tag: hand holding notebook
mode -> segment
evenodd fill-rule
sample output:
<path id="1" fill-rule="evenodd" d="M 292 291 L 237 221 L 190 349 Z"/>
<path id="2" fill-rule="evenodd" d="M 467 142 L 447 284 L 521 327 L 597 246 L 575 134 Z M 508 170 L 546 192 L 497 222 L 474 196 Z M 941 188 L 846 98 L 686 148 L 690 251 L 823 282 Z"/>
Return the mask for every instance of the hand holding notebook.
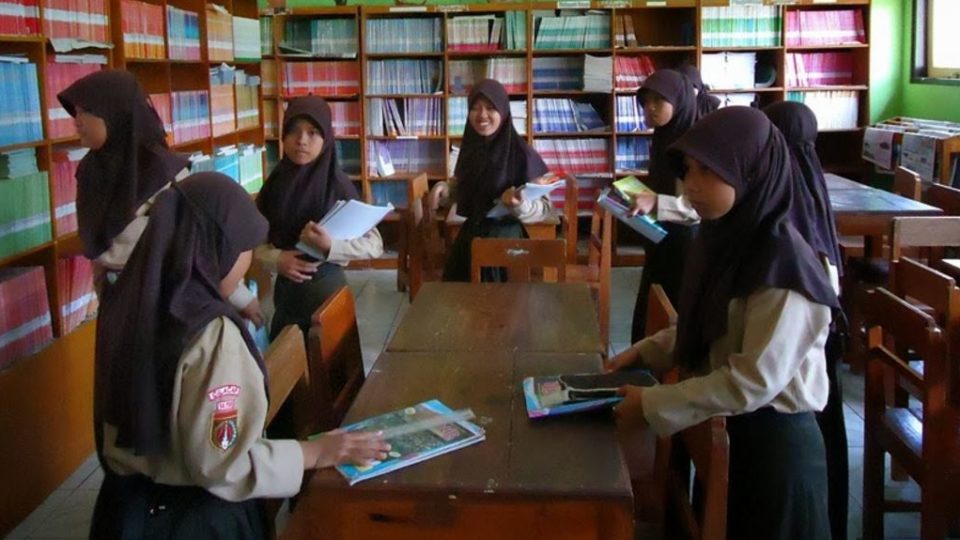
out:
<path id="1" fill-rule="evenodd" d="M 337 202 L 334 206 L 318 224 L 334 240 L 351 240 L 361 237 L 382 221 L 387 214 L 395 208 L 389 203 L 385 206 L 374 206 L 356 200 L 342 201 Z M 300 240 L 295 248 L 318 259 L 324 258 L 315 248 Z"/>
<path id="2" fill-rule="evenodd" d="M 572 374 L 544 377 L 528 377 L 522 381 L 529 418 L 534 418 L 597 409 L 612 406 L 623 399 L 618 394 L 618 389 L 625 385 L 644 386 L 652 386 L 658 383 L 647 370 L 624 370 L 610 373 Z"/>
<path id="3" fill-rule="evenodd" d="M 548 195 L 554 190 L 565 186 L 565 180 L 559 180 L 551 183 L 545 184 L 529 182 L 517 189 L 521 201 L 535 200 Z M 488 212 L 486 217 L 491 218 L 500 218 L 509 215 L 510 211 L 502 202 L 498 201 L 496 205 Z"/>

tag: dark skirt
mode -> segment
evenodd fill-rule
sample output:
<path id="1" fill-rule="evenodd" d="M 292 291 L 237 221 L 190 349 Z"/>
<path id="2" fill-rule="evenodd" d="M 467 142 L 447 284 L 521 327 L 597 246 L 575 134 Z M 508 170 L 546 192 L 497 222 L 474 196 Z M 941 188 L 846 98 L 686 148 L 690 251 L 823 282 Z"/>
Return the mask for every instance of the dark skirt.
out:
<path id="1" fill-rule="evenodd" d="M 678 307 L 679 295 L 685 266 L 688 247 L 698 228 L 698 225 L 685 225 L 665 222 L 661 224 L 669 233 L 658 245 L 648 242 L 645 246 L 645 262 L 635 305 L 631 335 L 631 342 L 635 343 L 646 336 L 645 329 L 647 306 L 651 284 L 660 284 L 673 305 Z"/>
<path id="2" fill-rule="evenodd" d="M 828 506 L 833 540 L 846 540 L 847 534 L 849 483 L 848 444 L 843 411 L 842 390 L 837 372 L 838 364 L 842 357 L 842 334 L 831 331 L 826 346 L 826 359 L 829 381 L 829 400 L 823 411 L 817 414 L 817 420 L 825 444 L 828 479 Z"/>
<path id="3" fill-rule="evenodd" d="M 528 238 L 527 233 L 521 222 L 512 217 L 500 219 L 476 218 L 468 218 L 463 224 L 457 237 L 452 246 L 445 265 L 443 275 L 443 281 L 452 281 L 467 282 L 471 281 L 471 252 L 472 240 L 477 237 L 488 238 Z M 481 272 L 481 281 L 488 282 L 501 282 L 506 281 L 506 274 L 503 269 L 495 268 L 484 268 Z"/>
<path id="4" fill-rule="evenodd" d="M 275 312 L 271 323 L 270 340 L 275 339 L 282 329 L 291 324 L 298 325 L 306 338 L 310 329 L 312 315 L 326 300 L 347 283 L 343 268 L 339 265 L 332 263 L 321 264 L 311 280 L 301 283 L 294 282 L 282 276 L 277 277 L 274 293 Z"/>
<path id="5" fill-rule="evenodd" d="M 767 407 L 751 413 L 727 418 L 727 426 L 730 442 L 730 460 L 728 502 L 728 522 L 727 539 L 783 540 L 829 540 L 831 536 L 827 505 L 827 471 L 823 439 L 813 413 L 784 414 Z"/>
<path id="6" fill-rule="evenodd" d="M 157 484 L 143 475 L 120 476 L 107 471 L 96 502 L 89 537 L 94 540 L 133 540 L 218 539 L 259 540 L 267 538 L 261 506 L 258 500 L 231 502 L 221 499 L 201 488 L 193 486 L 173 486 Z"/>

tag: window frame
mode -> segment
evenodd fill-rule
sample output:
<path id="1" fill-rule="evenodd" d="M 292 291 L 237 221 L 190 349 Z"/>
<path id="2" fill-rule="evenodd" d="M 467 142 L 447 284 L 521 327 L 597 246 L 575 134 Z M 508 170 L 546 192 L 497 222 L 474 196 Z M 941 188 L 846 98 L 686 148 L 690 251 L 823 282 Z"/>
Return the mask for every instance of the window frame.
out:
<path id="1" fill-rule="evenodd" d="M 913 30 L 911 48 L 911 83 L 932 84 L 954 86 L 960 86 L 960 68 L 935 68 L 930 65 L 930 52 L 932 36 L 932 17 L 927 17 L 932 11 L 932 0 L 914 0 L 913 5 L 912 22 Z"/>

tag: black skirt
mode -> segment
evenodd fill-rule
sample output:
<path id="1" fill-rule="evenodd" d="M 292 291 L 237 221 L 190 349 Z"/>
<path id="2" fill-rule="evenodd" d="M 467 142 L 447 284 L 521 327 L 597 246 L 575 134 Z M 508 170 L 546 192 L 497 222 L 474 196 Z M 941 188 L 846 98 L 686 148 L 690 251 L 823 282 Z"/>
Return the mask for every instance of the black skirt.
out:
<path id="1" fill-rule="evenodd" d="M 306 338 L 310 328 L 312 315 L 324 302 L 341 288 L 347 284 L 343 268 L 339 265 L 329 262 L 320 265 L 311 280 L 301 283 L 294 282 L 281 275 L 277 277 L 274 293 L 275 312 L 271 324 L 270 339 L 273 340 L 287 325 L 294 324 L 299 326 Z"/>
<path id="2" fill-rule="evenodd" d="M 631 334 L 631 342 L 635 343 L 645 337 L 646 311 L 651 284 L 658 284 L 662 286 L 666 294 L 674 306 L 678 306 L 679 296 L 688 248 L 699 226 L 664 222 L 660 224 L 669 232 L 659 244 L 648 242 L 645 246 L 645 262 L 635 305 Z"/>
<path id="3" fill-rule="evenodd" d="M 727 538 L 742 540 L 748 539 L 767 540 L 830 540 L 831 534 L 827 506 L 827 470 L 823 439 L 813 413 L 784 414 L 767 407 L 752 413 L 729 417 L 727 423 L 730 445 Z"/>
<path id="4" fill-rule="evenodd" d="M 173 486 L 158 484 L 143 475 L 122 476 L 107 472 L 96 502 L 90 530 L 90 540 L 171 540 L 216 539 L 261 540 L 267 537 L 264 526 L 264 516 L 259 500 L 231 502 L 219 498 L 201 488 L 193 486 Z"/>
<path id="5" fill-rule="evenodd" d="M 457 237 L 452 246 L 445 265 L 443 275 L 443 281 L 450 281 L 467 282 L 471 281 L 471 254 L 472 240 L 477 237 L 488 238 L 528 238 L 527 233 L 521 222 L 513 217 L 508 217 L 501 219 L 477 218 L 468 218 L 463 224 Z M 497 268 L 483 268 L 481 274 L 481 281 L 488 282 L 501 282 L 506 281 L 505 270 Z"/>

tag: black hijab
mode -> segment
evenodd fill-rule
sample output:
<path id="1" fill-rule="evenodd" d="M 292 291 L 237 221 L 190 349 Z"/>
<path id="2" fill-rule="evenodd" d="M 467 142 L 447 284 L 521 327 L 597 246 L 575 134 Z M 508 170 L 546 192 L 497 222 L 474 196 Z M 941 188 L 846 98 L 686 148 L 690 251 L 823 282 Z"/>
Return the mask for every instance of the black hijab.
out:
<path id="1" fill-rule="evenodd" d="M 679 72 L 671 69 L 659 69 L 646 79 L 638 92 L 638 99 L 642 107 L 648 92 L 656 92 L 673 105 L 673 118 L 665 125 L 654 129 L 650 151 L 650 160 L 648 186 L 659 194 L 675 195 L 677 173 L 670 167 L 666 156 L 667 148 L 690 128 L 699 117 L 692 84 Z"/>
<path id="2" fill-rule="evenodd" d="M 696 98 L 698 111 L 698 115 L 702 117 L 718 109 L 721 102 L 719 98 L 710 94 L 709 89 L 703 82 L 701 74 L 697 68 L 691 64 L 683 64 L 678 69 L 683 75 L 687 77 L 697 92 Z"/>
<path id="3" fill-rule="evenodd" d="M 298 165 L 289 159 L 285 154 L 269 176 L 258 196 L 257 205 L 269 223 L 269 242 L 279 249 L 293 249 L 305 224 L 309 221 L 318 222 L 334 205 L 338 200 L 359 199 L 359 194 L 347 175 L 342 170 L 338 162 L 330 107 L 321 97 L 308 96 L 292 100 L 284 113 L 283 134 L 287 135 L 298 119 L 307 119 L 319 129 L 324 140 L 320 154 L 316 160 L 305 165 Z"/>
<path id="4" fill-rule="evenodd" d="M 783 101 L 768 106 L 762 110 L 775 126 L 781 131 L 789 146 L 794 166 L 795 185 L 791 218 L 794 225 L 815 251 L 826 256 L 838 270 L 842 268 L 834 217 L 823 170 L 815 148 L 818 129 L 817 119 L 813 111 L 801 102 Z"/>
<path id="5" fill-rule="evenodd" d="M 189 164 L 189 160 L 168 150 L 162 121 L 133 75 L 126 71 L 103 70 L 79 79 L 58 95 L 58 99 L 71 116 L 75 116 L 77 106 L 104 120 L 107 127 L 107 140 L 102 148 L 89 151 L 80 163 L 77 172 L 77 208 L 79 235 L 84 245 L 84 254 L 94 260 L 110 247 L 113 240 L 134 218 L 138 208 L 167 184 L 175 179 L 176 175 Z"/>
<path id="6" fill-rule="evenodd" d="M 548 169 L 542 158 L 516 131 L 513 125 L 509 104 L 509 96 L 501 83 L 492 79 L 484 79 L 475 85 L 468 98 L 468 112 L 479 98 L 484 96 L 501 115 L 501 124 L 496 132 L 486 137 L 482 136 L 467 122 L 455 173 L 457 181 L 457 212 L 466 217 L 481 217 L 492 208 L 497 198 L 508 188 L 520 186 L 547 173 Z"/>
<path id="7" fill-rule="evenodd" d="M 670 147 L 669 156 L 671 164 L 682 175 L 684 155 L 695 159 L 713 171 L 737 191 L 734 207 L 720 219 L 702 221 L 690 251 L 681 293 L 676 355 L 677 363 L 690 371 L 698 371 L 706 365 L 711 344 L 726 333 L 729 302 L 734 298 L 744 298 L 763 286 L 788 289 L 801 293 L 812 302 L 838 309 L 838 302 L 819 258 L 791 223 L 789 217 L 793 180 L 789 148 L 778 129 L 758 110 L 747 107 L 728 107 L 706 116 Z"/>
<path id="8" fill-rule="evenodd" d="M 168 451 L 172 396 L 179 359 L 190 342 L 215 318 L 226 316 L 238 326 L 249 350 L 265 373 L 262 359 L 239 314 L 219 293 L 219 283 L 231 270 L 241 253 L 265 241 L 268 226 L 249 196 L 238 184 L 222 174 L 210 172 L 193 175 L 160 194 L 152 207 L 150 221 L 111 293 L 116 295 L 100 314 L 99 325 L 108 325 L 115 337 L 98 348 L 96 364 L 96 396 L 97 418 L 118 428 L 117 446 L 131 449 L 138 455 L 156 455 Z"/>

